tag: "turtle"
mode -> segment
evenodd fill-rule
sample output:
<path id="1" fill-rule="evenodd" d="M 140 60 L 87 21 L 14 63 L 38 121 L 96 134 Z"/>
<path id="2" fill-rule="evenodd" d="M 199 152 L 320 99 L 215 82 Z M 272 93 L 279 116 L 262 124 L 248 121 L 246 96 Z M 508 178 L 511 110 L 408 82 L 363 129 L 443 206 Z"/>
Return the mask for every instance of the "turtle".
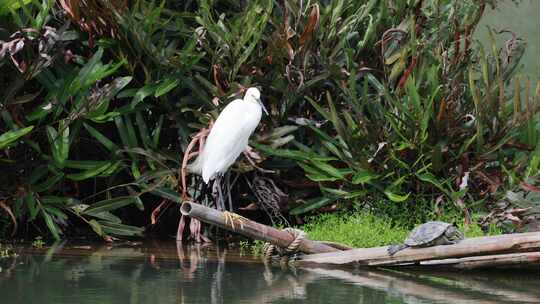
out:
<path id="1" fill-rule="evenodd" d="M 427 247 L 441 245 L 446 245 L 455 244 L 464 238 L 463 234 L 454 226 L 451 224 L 440 221 L 431 221 L 420 225 L 410 232 L 403 244 L 389 246 L 387 250 L 388 254 L 391 256 L 399 251 L 409 247 Z"/>

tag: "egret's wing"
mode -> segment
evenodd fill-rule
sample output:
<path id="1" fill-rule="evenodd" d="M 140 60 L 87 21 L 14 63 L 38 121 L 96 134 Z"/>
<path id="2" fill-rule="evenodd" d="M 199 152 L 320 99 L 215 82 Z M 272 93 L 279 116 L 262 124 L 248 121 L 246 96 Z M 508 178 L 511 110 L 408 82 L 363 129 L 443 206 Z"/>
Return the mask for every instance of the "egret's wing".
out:
<path id="1" fill-rule="evenodd" d="M 207 183 L 217 172 L 225 172 L 228 168 L 246 148 L 249 138 L 259 123 L 261 114 L 260 108 L 254 107 L 251 103 L 238 99 L 228 104 L 221 113 L 212 128 L 205 144 L 202 155 L 202 170 L 203 180 Z"/>

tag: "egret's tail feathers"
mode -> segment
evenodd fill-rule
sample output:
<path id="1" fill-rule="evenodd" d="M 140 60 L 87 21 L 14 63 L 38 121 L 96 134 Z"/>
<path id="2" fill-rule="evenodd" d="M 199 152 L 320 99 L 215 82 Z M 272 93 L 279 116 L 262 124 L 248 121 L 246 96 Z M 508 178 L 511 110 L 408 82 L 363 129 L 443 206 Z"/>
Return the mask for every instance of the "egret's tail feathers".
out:
<path id="1" fill-rule="evenodd" d="M 209 174 L 209 172 L 203 171 L 202 174 L 203 179 L 206 184 L 208 184 L 210 180 L 213 176 L 213 175 Z"/>
<path id="2" fill-rule="evenodd" d="M 203 170 L 203 162 L 201 157 L 197 157 L 192 163 L 187 165 L 187 168 L 188 172 L 202 176 L 205 183 L 208 184 L 211 179 L 213 178 L 214 174 L 211 170 Z"/>

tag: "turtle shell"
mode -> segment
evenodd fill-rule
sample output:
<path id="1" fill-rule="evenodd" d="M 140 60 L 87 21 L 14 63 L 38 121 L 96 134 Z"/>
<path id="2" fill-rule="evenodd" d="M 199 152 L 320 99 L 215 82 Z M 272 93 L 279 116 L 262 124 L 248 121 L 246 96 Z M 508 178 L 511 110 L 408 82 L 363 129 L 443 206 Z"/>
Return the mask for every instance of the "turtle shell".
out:
<path id="1" fill-rule="evenodd" d="M 420 246 L 427 245 L 442 236 L 451 225 L 451 224 L 439 221 L 430 221 L 416 227 L 408 236 L 404 243 L 408 246 L 414 247 L 415 246 Z"/>

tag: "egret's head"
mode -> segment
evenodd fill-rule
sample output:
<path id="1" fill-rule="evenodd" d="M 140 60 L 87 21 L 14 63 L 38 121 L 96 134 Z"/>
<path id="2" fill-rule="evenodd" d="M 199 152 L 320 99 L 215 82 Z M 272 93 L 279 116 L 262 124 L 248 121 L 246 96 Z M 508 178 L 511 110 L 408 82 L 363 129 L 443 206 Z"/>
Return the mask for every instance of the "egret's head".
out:
<path id="1" fill-rule="evenodd" d="M 255 87 L 250 87 L 246 92 L 244 99 L 249 98 L 253 99 L 255 101 L 259 104 L 266 115 L 270 115 L 269 114 L 261 100 L 261 95 L 259 89 Z"/>
<path id="2" fill-rule="evenodd" d="M 261 95 L 259 89 L 258 89 L 255 87 L 250 87 L 246 92 L 245 97 L 250 97 L 256 100 L 260 100 Z"/>

